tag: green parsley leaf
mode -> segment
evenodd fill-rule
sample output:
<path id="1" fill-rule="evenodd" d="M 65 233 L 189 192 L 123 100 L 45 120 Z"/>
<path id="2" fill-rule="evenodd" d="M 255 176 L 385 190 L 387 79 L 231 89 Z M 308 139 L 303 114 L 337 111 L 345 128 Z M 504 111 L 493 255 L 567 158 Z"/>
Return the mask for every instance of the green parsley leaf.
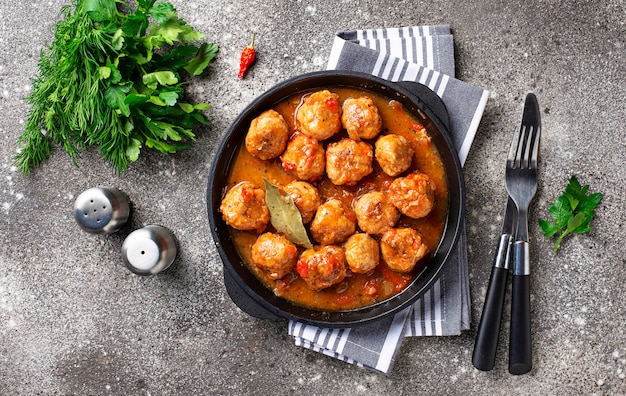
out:
<path id="1" fill-rule="evenodd" d="M 539 223 L 540 227 L 544 233 L 545 236 L 550 237 L 556 234 L 560 229 L 560 228 L 551 222 L 549 221 L 543 220 L 539 220 Z"/>
<path id="2" fill-rule="evenodd" d="M 147 13 L 151 15 L 158 24 L 161 25 L 165 23 L 171 19 L 177 19 L 177 15 L 175 10 L 172 4 L 164 2 L 159 2 L 149 9 Z"/>
<path id="3" fill-rule="evenodd" d="M 138 160 L 140 152 L 141 145 L 141 141 L 137 139 L 131 139 L 131 144 L 127 147 L 126 152 L 126 156 L 133 162 Z"/>
<path id="4" fill-rule="evenodd" d="M 155 2 L 155 0 L 136 0 L 136 3 L 139 10 L 145 11 L 151 8 Z"/>
<path id="5" fill-rule="evenodd" d="M 119 109 L 121 113 L 125 116 L 130 116 L 130 109 L 125 101 L 126 97 L 126 93 L 128 93 L 130 88 L 129 86 L 119 86 L 115 85 L 108 88 L 105 92 L 105 99 L 108 105 L 113 109 Z"/>
<path id="6" fill-rule="evenodd" d="M 122 29 L 125 34 L 130 37 L 134 37 L 144 35 L 149 23 L 148 20 L 147 15 L 138 9 L 135 13 L 128 16 L 122 25 Z"/>
<path id="7" fill-rule="evenodd" d="M 131 107 L 137 105 L 143 104 L 147 102 L 150 98 L 148 95 L 136 94 L 128 94 L 125 99 L 125 103 Z"/>
<path id="8" fill-rule="evenodd" d="M 112 71 L 110 67 L 105 66 L 101 66 L 98 70 L 99 77 L 102 79 L 108 79 L 110 76 Z"/>
<path id="9" fill-rule="evenodd" d="M 114 21 L 116 18 L 116 4 L 115 0 L 84 0 L 82 4 L 85 11 L 95 22 L 101 22 Z"/>
<path id="10" fill-rule="evenodd" d="M 545 236 L 550 237 L 559 234 L 553 251 L 557 252 L 563 239 L 571 233 L 584 233 L 592 230 L 590 223 L 595 214 L 594 210 L 599 204 L 603 196 L 602 193 L 595 193 L 588 195 L 589 185 L 581 186 L 575 175 L 572 175 L 562 195 L 557 198 L 554 203 L 549 205 L 548 211 L 553 221 L 543 220 L 539 220 L 539 225 Z"/>
<path id="11" fill-rule="evenodd" d="M 176 92 L 170 91 L 172 92 L 162 92 L 159 94 L 159 98 L 163 100 L 166 104 L 168 106 L 174 106 L 176 103 L 179 96 Z"/>
<path id="12" fill-rule="evenodd" d="M 196 55 L 184 68 L 188 73 L 194 76 L 201 74 L 210 62 L 216 55 L 218 51 L 217 45 L 213 44 L 203 43 L 198 51 Z"/>
<path id="13" fill-rule="evenodd" d="M 550 216 L 554 219 L 556 225 L 559 229 L 567 225 L 568 222 L 572 215 L 571 205 L 566 197 L 560 196 L 554 203 L 549 206 L 549 212 Z"/>
<path id="14" fill-rule="evenodd" d="M 158 54 L 153 55 L 152 63 L 159 69 L 179 69 L 185 67 L 189 62 L 188 58 L 194 56 L 198 51 L 198 47 L 191 45 L 179 45 L 166 54 L 162 56 Z"/>
<path id="15" fill-rule="evenodd" d="M 123 35 L 124 33 L 122 29 L 117 29 L 112 38 L 112 45 L 115 50 L 118 51 L 122 49 L 124 42 L 124 37 Z"/>
<path id="16" fill-rule="evenodd" d="M 170 71 L 159 71 L 157 72 L 144 74 L 142 78 L 143 84 L 152 89 L 157 89 L 158 84 L 165 85 L 173 85 L 179 82 L 176 74 Z"/>

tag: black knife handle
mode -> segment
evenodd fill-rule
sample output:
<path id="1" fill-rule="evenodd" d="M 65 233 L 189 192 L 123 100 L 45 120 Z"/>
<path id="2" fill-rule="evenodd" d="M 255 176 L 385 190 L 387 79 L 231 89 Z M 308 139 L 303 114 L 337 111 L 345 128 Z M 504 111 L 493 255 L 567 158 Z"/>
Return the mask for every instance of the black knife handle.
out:
<path id="1" fill-rule="evenodd" d="M 502 316 L 508 273 L 507 268 L 497 267 L 492 267 L 489 283 L 481 318 L 477 332 L 472 359 L 473 364 L 478 370 L 489 371 L 494 367 Z"/>
<path id="2" fill-rule="evenodd" d="M 505 296 L 509 264 L 509 256 L 512 237 L 509 233 L 504 233 L 500 236 L 493 264 L 484 305 L 476 337 L 472 359 L 473 365 L 478 369 L 485 371 L 491 370 L 494 366 L 503 309 L 504 297 Z M 507 205 L 507 211 L 510 209 Z"/>
<path id="3" fill-rule="evenodd" d="M 527 373 L 532 369 L 531 323 L 530 310 L 530 274 L 529 251 L 529 243 L 525 241 L 516 241 L 513 245 L 513 256 L 514 260 L 512 280 L 512 295 L 511 318 L 510 340 L 509 351 L 509 373 L 519 375 Z"/>

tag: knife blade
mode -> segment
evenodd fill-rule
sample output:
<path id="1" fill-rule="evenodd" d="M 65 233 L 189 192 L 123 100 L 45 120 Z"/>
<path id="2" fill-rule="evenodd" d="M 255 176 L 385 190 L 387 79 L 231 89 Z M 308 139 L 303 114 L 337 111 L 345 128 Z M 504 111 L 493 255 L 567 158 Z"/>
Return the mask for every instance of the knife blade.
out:
<path id="1" fill-rule="evenodd" d="M 494 367 L 501 324 L 504 301 L 510 262 L 511 245 L 514 239 L 514 231 L 516 227 L 516 220 L 517 208 L 509 196 L 506 207 L 505 214 L 502 225 L 502 230 L 494 258 L 482 313 L 476 336 L 472 360 L 473 365 L 479 370 L 488 371 Z"/>

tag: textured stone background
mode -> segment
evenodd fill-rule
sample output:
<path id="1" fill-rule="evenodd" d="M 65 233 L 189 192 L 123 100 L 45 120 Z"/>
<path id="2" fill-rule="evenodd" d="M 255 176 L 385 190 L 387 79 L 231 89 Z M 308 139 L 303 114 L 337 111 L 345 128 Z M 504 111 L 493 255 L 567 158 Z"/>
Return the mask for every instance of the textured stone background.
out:
<path id="1" fill-rule="evenodd" d="M 212 121 L 191 150 L 173 156 L 145 155 L 124 175 L 116 175 L 93 151 L 85 154 L 76 169 L 61 150 L 28 178 L 13 168 L 12 155 L 29 107 L 21 100 L 30 93 L 40 49 L 49 44 L 62 0 L 16 2 L 0 0 L 0 346 L 0 394 L 108 394 L 131 395 L 184 394 L 563 394 L 626 394 L 626 296 L 625 225 L 626 105 L 625 9 L 623 1 L 378 1 L 173 1 L 181 17 L 221 46 L 207 77 L 194 81 L 189 94 L 214 106 L 208 113 Z M 222 269 L 209 232 L 205 202 L 206 183 L 216 146 L 235 116 L 255 97 L 287 77 L 324 68 L 334 33 L 341 30 L 449 23 L 455 36 L 457 77 L 492 92 L 464 171 L 467 184 L 467 214 L 473 329 L 458 337 L 409 339 L 403 343 L 395 367 L 389 376 L 375 374 L 294 346 L 283 324 L 254 319 L 241 312 L 229 299 L 222 284 Z M 500 337 L 501 352 L 493 372 L 475 371 L 470 360 L 506 196 L 503 181 L 506 152 L 513 131 L 519 127 L 524 95 L 531 90 L 537 94 L 544 114 L 539 189 L 531 210 L 533 370 L 528 376 L 510 376 L 507 369 L 508 326 Z M 128 193 L 133 204 L 132 229 L 156 222 L 172 229 L 182 244 L 176 265 L 158 277 L 140 278 L 124 269 L 119 252 L 125 233 L 94 237 L 79 230 L 72 216 L 72 204 L 79 193 L 96 185 L 114 185 Z M 593 190 L 605 193 L 591 233 L 570 237 L 556 256 L 551 250 L 554 241 L 541 236 L 536 220 L 547 216 L 547 205 L 561 192 L 572 172 Z M 236 79 L 239 54 L 253 31 L 257 31 L 258 62 L 246 80 Z"/>

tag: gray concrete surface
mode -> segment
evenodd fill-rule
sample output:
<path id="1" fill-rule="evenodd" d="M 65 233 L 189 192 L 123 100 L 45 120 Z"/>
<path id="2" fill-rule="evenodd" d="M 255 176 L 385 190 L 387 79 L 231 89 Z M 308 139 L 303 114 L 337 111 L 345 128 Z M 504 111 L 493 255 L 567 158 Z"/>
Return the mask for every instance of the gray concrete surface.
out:
<path id="1" fill-rule="evenodd" d="M 624 226 L 626 201 L 625 68 L 626 9 L 622 0 L 584 1 L 293 1 L 172 1 L 183 18 L 222 47 L 209 75 L 193 84 L 189 93 L 196 99 L 210 102 L 213 125 L 203 130 L 192 150 L 173 156 L 145 155 L 124 175 L 116 175 L 93 151 L 85 154 L 76 169 L 61 150 L 28 178 L 14 168 L 11 159 L 29 108 L 22 100 L 30 91 L 40 49 L 51 43 L 51 29 L 64 0 L 0 1 L 0 173 L 0 394 L 155 395 L 190 394 L 567 394 L 626 394 L 626 271 Z M 334 33 L 339 30 L 449 23 L 454 34 L 458 78 L 489 90 L 491 95 L 465 168 L 472 305 L 472 329 L 459 337 L 409 339 L 403 343 L 395 367 L 387 377 L 296 347 L 287 335 L 285 324 L 253 319 L 236 308 L 223 289 L 221 267 L 208 228 L 205 203 L 205 185 L 217 143 L 237 114 L 256 96 L 287 77 L 324 68 Z M 518 127 L 525 92 L 536 92 L 543 112 L 540 183 L 531 213 L 532 284 L 533 372 L 520 377 L 507 373 L 507 327 L 500 337 L 501 350 L 493 372 L 480 372 L 472 367 L 471 355 L 505 198 L 503 165 L 512 132 Z M 131 229 L 155 222 L 171 228 L 180 240 L 180 256 L 174 267 L 157 277 L 141 278 L 124 269 L 119 252 L 124 235 L 92 236 L 80 231 L 72 216 L 73 201 L 81 191 L 97 185 L 115 185 L 128 193 L 134 206 Z M 551 249 L 554 241 L 541 236 L 536 220 L 547 216 L 547 206 L 560 192 L 571 174 L 605 195 L 590 233 L 569 238 L 556 256 Z M 236 79 L 239 54 L 253 30 L 257 32 L 258 61 L 248 79 Z"/>

